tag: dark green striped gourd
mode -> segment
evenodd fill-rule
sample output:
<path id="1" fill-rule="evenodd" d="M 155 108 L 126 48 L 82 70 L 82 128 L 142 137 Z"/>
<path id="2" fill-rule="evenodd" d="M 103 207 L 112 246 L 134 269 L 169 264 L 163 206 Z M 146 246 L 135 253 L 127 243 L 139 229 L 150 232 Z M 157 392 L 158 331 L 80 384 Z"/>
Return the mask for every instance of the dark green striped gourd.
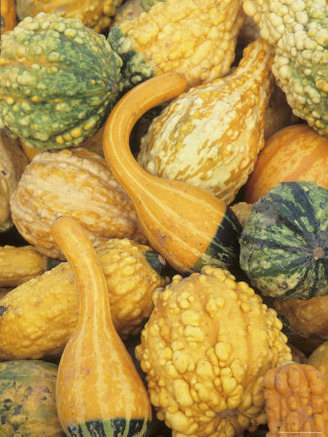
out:
<path id="1" fill-rule="evenodd" d="M 122 60 L 112 49 L 104 36 L 83 25 L 81 20 L 40 13 L 34 17 L 27 17 L 17 25 L 13 31 L 1 36 L 0 77 L 0 128 L 5 128 L 8 134 L 21 138 L 25 145 L 42 150 L 64 148 L 77 145 L 97 131 L 112 106 L 117 100 L 120 91 L 121 70 Z"/>
<path id="2" fill-rule="evenodd" d="M 0 435 L 4 437 L 64 437 L 64 433 L 60 424 L 57 414 L 55 393 L 58 365 L 40 360 L 16 360 L 14 361 L 7 361 L 0 363 Z"/>
<path id="3" fill-rule="evenodd" d="M 328 190 L 310 181 L 298 181 L 294 182 L 283 182 L 277 185 L 255 203 L 242 231 L 240 239 L 240 265 L 243 271 L 247 274 L 252 286 L 264 295 L 274 297 L 307 299 L 328 294 Z"/>

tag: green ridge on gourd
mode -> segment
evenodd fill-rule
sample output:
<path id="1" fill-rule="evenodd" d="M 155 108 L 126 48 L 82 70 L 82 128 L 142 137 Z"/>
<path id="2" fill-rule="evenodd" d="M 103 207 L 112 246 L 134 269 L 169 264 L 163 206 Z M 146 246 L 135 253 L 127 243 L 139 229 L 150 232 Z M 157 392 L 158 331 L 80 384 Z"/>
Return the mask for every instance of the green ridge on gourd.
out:
<path id="1" fill-rule="evenodd" d="M 112 49 L 104 35 L 99 34 L 83 25 L 81 20 L 66 18 L 40 13 L 34 17 L 27 17 L 16 26 L 14 30 L 3 35 L 1 39 L 0 78 L 0 128 L 5 128 L 10 136 L 22 138 L 26 145 L 40 150 L 57 149 L 76 146 L 98 130 L 111 108 L 118 99 L 121 88 L 121 70 L 122 60 Z"/>
<path id="2" fill-rule="evenodd" d="M 240 265 L 249 278 L 251 285 L 264 295 L 273 297 L 309 299 L 315 296 L 328 295 L 328 190 L 311 181 L 297 181 L 295 182 L 282 182 L 277 185 L 255 203 L 241 233 L 240 242 Z"/>

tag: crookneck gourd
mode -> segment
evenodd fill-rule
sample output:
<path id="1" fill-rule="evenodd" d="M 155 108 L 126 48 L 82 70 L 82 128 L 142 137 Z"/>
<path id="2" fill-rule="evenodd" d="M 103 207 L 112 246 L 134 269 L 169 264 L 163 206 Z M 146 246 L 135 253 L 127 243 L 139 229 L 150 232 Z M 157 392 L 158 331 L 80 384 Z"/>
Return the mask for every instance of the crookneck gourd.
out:
<path id="1" fill-rule="evenodd" d="M 75 327 L 77 322 L 79 304 L 78 297 L 78 291 L 72 270 L 66 261 L 37 277 L 30 279 L 9 292 L 1 299 L 0 308 L 0 360 L 55 358 L 59 357 Z M 138 334 L 153 308 L 152 296 L 155 289 L 166 284 L 168 280 L 166 274 L 165 263 L 163 259 L 147 245 L 142 245 L 127 239 L 112 239 L 101 243 L 95 247 L 98 258 L 105 275 L 109 291 L 108 298 L 110 302 L 112 319 L 116 329 L 120 335 L 124 339 Z"/>
<path id="2" fill-rule="evenodd" d="M 328 295 L 328 189 L 319 186 L 313 181 L 296 181 L 294 182 L 281 182 L 262 197 L 254 204 L 243 228 L 240 239 L 240 265 L 248 277 L 252 286 L 264 295 L 273 297 L 309 299 L 315 296 Z"/>
<path id="3" fill-rule="evenodd" d="M 121 70 L 122 60 L 111 48 L 104 36 L 83 25 L 80 19 L 66 18 L 39 12 L 35 17 L 27 17 L 17 25 L 13 31 L 5 34 L 1 37 L 0 76 L 0 127 L 4 128 L 13 136 L 22 138 L 26 145 L 42 150 L 63 148 L 80 144 L 84 139 L 92 135 L 100 127 L 112 105 L 116 102 L 120 91 Z"/>
<path id="4" fill-rule="evenodd" d="M 234 59 L 237 36 L 240 28 L 244 21 L 245 15 L 242 9 L 242 0 L 167 0 L 163 2 L 158 2 L 147 11 L 119 23 L 115 26 L 115 19 L 108 36 L 108 40 L 113 49 L 120 55 L 123 61 L 122 72 L 122 78 L 126 90 L 152 76 L 172 71 L 176 71 L 184 74 L 186 78 L 188 87 L 194 86 L 209 81 L 227 74 Z"/>
<path id="5" fill-rule="evenodd" d="M 84 224 L 87 232 L 92 241 L 104 241 L 110 238 L 131 238 L 141 242 L 146 241 L 131 200 L 121 186 L 114 177 L 104 158 L 97 154 L 80 147 L 70 149 L 40 152 L 34 157 L 25 170 L 16 186 L 11 198 L 10 205 L 13 222 L 20 233 L 28 242 L 38 248 L 41 253 L 53 258 L 63 258 L 50 233 L 50 225 L 56 217 L 63 214 L 71 215 Z"/>
<path id="6" fill-rule="evenodd" d="M 282 181 L 311 180 L 328 189 L 328 137 L 321 135 L 311 127 L 305 124 L 296 124 L 280 129 L 267 139 L 263 149 L 260 153 L 256 162 L 253 170 L 244 188 L 243 195 L 243 199 L 247 202 L 254 203 L 264 195 L 272 188 Z"/>
<path id="7" fill-rule="evenodd" d="M 326 0 L 309 0 L 305 1 L 283 0 L 274 1 L 268 0 L 245 0 L 243 4 L 245 13 L 252 18 L 259 26 L 262 37 L 268 41 L 274 48 L 275 54 L 272 70 L 280 86 L 286 95 L 287 100 L 295 115 L 306 120 L 308 124 L 321 134 L 328 135 L 327 99 L 328 95 L 328 59 L 327 55 L 328 43 L 327 33 L 328 21 L 328 4 Z"/>
<path id="8" fill-rule="evenodd" d="M 142 138 L 138 160 L 139 164 L 150 173 L 163 178 L 180 180 L 204 189 L 229 204 L 233 201 L 237 193 L 253 169 L 259 152 L 264 147 L 264 115 L 272 92 L 273 78 L 271 67 L 273 56 L 272 50 L 268 43 L 262 39 L 257 39 L 245 49 L 243 57 L 238 66 L 231 74 L 207 84 L 192 88 L 172 101 L 152 123 L 147 134 Z"/>
<path id="9" fill-rule="evenodd" d="M 19 360 L 15 361 L 0 362 L 0 435 L 4 437 L 14 436 L 35 437 L 65 437 L 57 414 L 55 390 L 56 390 L 56 380 L 58 367 L 56 364 L 39 360 Z"/>
<path id="10" fill-rule="evenodd" d="M 107 284 L 95 251 L 82 226 L 73 217 L 61 217 L 54 222 L 51 229 L 55 240 L 65 255 L 73 270 L 79 289 L 79 313 L 77 325 L 65 348 L 60 360 L 56 383 L 56 401 L 58 416 L 66 435 L 86 437 L 97 434 L 106 437 L 118 435 L 125 435 L 129 437 L 142 437 L 146 435 L 151 419 L 152 411 L 147 391 L 132 359 L 116 331 L 111 318 Z"/>
<path id="11" fill-rule="evenodd" d="M 266 422 L 263 388 L 262 384 L 264 374 L 271 368 L 291 359 L 291 352 L 286 343 L 287 337 L 281 332 L 282 324 L 273 310 L 264 305 L 260 297 L 244 282 L 239 282 L 226 270 L 205 265 L 200 273 L 194 273 L 184 278 L 177 274 L 164 290 L 159 290 L 155 294 L 155 307 L 141 334 L 141 342 L 136 349 L 136 355 L 146 376 L 150 398 L 160 420 L 164 420 L 171 429 L 174 437 L 205 437 L 240 436 L 246 430 L 251 431 Z"/>
<path id="12" fill-rule="evenodd" d="M 97 32 L 102 33 L 106 31 L 109 27 L 118 7 L 122 4 L 122 0 L 85 0 L 81 2 L 77 2 L 76 0 L 17 0 L 17 14 L 19 19 L 22 20 L 28 16 L 34 16 L 41 12 L 49 14 L 55 14 L 67 18 L 76 18 L 81 20 L 85 26 L 91 28 Z"/>
<path id="13" fill-rule="evenodd" d="M 4 231 L 12 226 L 12 222 L 10 206 L 10 198 L 19 180 L 22 173 L 25 169 L 29 161 L 19 146 L 18 141 L 7 136 L 4 130 L 0 130 L 0 232 Z"/>
<path id="14" fill-rule="evenodd" d="M 152 175 L 143 169 L 136 161 L 131 152 L 129 142 L 131 130 L 138 119 L 149 109 L 180 94 L 185 88 L 186 83 L 182 75 L 172 72 L 151 78 L 133 88 L 115 105 L 106 122 L 103 141 L 105 156 L 115 177 L 126 191 L 133 203 L 143 230 L 151 246 L 158 252 L 177 270 L 186 272 L 197 271 L 205 264 L 213 264 L 223 267 L 234 267 L 238 260 L 239 249 L 238 242 L 241 226 L 233 211 L 221 200 L 201 189 L 181 181 L 164 179 Z"/>
<path id="15" fill-rule="evenodd" d="M 323 376 L 314 366 L 307 364 L 289 362 L 271 369 L 265 374 L 263 382 L 265 403 L 269 430 L 268 437 L 280 437 L 283 435 L 292 435 L 296 437 L 303 437 L 304 435 L 315 436 L 324 436 L 328 435 L 328 386 Z"/>

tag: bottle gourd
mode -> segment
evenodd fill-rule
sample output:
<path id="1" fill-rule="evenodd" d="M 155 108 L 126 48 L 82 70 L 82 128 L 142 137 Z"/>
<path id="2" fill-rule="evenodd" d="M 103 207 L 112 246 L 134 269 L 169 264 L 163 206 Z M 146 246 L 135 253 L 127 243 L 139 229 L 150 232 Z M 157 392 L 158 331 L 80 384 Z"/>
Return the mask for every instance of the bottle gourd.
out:
<path id="1" fill-rule="evenodd" d="M 106 122 L 103 139 L 104 155 L 110 166 L 114 176 L 125 189 L 133 203 L 144 232 L 151 246 L 159 252 L 173 268 L 181 272 L 199 271 L 204 264 L 212 264 L 222 268 L 232 268 L 237 264 L 239 248 L 238 238 L 241 230 L 240 223 L 231 209 L 222 201 L 203 190 L 181 181 L 164 179 L 152 175 L 140 167 L 130 151 L 129 142 L 130 133 L 137 120 L 148 110 L 181 94 L 187 85 L 184 76 L 175 72 L 169 72 L 149 79 L 133 88 L 120 99 L 111 112 Z"/>
<path id="2" fill-rule="evenodd" d="M 80 310 L 77 325 L 65 348 L 59 364 L 56 386 L 57 411 L 60 422 L 67 436 L 78 436 L 83 437 L 124 435 L 128 437 L 145 436 L 151 420 L 151 406 L 147 391 L 131 358 L 115 329 L 111 318 L 107 287 L 104 275 L 93 247 L 84 229 L 73 217 L 62 216 L 52 224 L 53 237 L 64 253 L 74 272 L 80 292 Z"/>

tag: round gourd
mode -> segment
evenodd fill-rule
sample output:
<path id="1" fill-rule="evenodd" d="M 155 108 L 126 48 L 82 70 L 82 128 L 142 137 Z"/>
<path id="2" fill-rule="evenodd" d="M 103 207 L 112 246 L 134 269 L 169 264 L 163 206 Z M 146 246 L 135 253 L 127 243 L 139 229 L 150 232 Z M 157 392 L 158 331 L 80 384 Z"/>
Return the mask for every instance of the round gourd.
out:
<path id="1" fill-rule="evenodd" d="M 50 232 L 51 223 L 61 214 L 71 215 L 84 225 L 92 241 L 104 241 L 110 238 L 130 238 L 140 242 L 146 241 L 131 200 L 121 186 L 114 177 L 104 158 L 97 154 L 80 147 L 70 149 L 41 152 L 34 156 L 22 175 L 11 197 L 10 203 L 13 221 L 20 234 L 31 244 L 37 247 L 41 253 L 53 258 L 64 258 L 58 247 L 54 242 Z"/>
<path id="2" fill-rule="evenodd" d="M 97 131 L 120 93 L 121 59 L 111 48 L 104 35 L 99 34 L 83 25 L 81 20 L 61 17 L 40 13 L 34 17 L 27 17 L 17 25 L 13 31 L 5 34 L 1 37 L 0 78 L 0 127 L 4 127 L 13 136 L 20 137 L 27 146 L 35 147 L 41 150 L 63 148 L 77 145 Z"/>
<path id="3" fill-rule="evenodd" d="M 318 369 L 322 374 L 323 375 L 328 387 L 328 341 L 324 341 L 321 345 L 316 348 L 311 354 L 308 359 L 308 363 Z"/>
<path id="4" fill-rule="evenodd" d="M 0 436 L 44 437 L 64 437 L 64 433 L 60 424 L 56 408 L 56 398 L 55 394 L 58 365 L 40 360 L 17 360 L 15 361 L 8 361 L 0 363 Z"/>
<path id="5" fill-rule="evenodd" d="M 281 182 L 253 205 L 251 212 L 244 226 L 240 239 L 240 265 L 250 280 L 251 284 L 264 295 L 275 297 L 308 299 L 314 296 L 320 296 L 328 294 L 328 189 L 321 187 L 310 181 Z"/>
<path id="6" fill-rule="evenodd" d="M 281 182 L 286 182 L 300 180 L 311 180 L 328 189 L 328 137 L 321 135 L 306 124 L 296 124 L 279 130 L 272 135 L 266 140 L 264 148 L 259 155 L 254 168 L 245 186 L 243 199 L 247 202 L 254 203 L 276 185 Z"/>

